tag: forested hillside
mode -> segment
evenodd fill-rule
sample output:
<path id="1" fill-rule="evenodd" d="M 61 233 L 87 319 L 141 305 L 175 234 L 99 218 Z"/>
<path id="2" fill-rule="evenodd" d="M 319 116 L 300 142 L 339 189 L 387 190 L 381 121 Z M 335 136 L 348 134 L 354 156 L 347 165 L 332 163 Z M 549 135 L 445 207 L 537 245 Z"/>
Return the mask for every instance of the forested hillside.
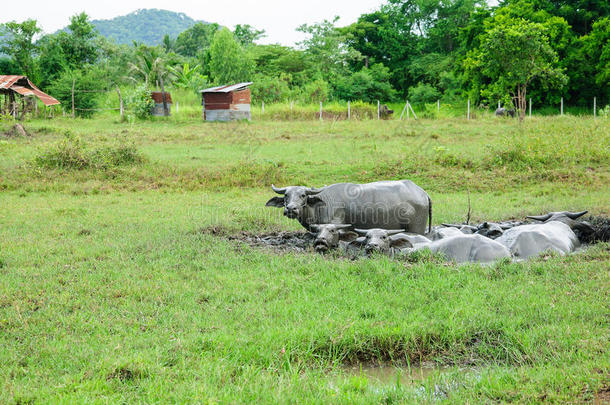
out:
<path id="1" fill-rule="evenodd" d="M 99 33 L 107 38 L 111 38 L 120 44 L 130 44 L 134 41 L 148 45 L 156 45 L 161 44 L 163 37 L 167 34 L 171 37 L 175 38 L 182 32 L 192 26 L 197 22 L 183 13 L 178 13 L 166 10 L 152 9 L 141 9 L 127 15 L 118 17 L 108 20 L 92 20 L 91 23 L 95 26 Z"/>

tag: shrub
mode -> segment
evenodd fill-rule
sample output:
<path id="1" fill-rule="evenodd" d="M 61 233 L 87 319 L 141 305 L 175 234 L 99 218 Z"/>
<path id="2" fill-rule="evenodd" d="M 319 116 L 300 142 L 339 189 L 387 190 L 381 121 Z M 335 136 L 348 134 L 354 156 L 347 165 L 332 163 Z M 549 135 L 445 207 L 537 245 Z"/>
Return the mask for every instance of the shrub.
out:
<path id="1" fill-rule="evenodd" d="M 81 70 L 67 71 L 63 72 L 59 78 L 49 87 L 49 93 L 59 100 L 67 111 L 71 111 L 72 101 L 72 89 L 73 83 L 75 88 L 74 99 L 75 112 L 76 116 L 88 118 L 92 116 L 98 106 L 100 95 L 105 86 L 101 73 L 94 69 L 89 69 L 82 71 Z"/>
<path id="2" fill-rule="evenodd" d="M 429 103 L 434 102 L 439 99 L 441 95 L 439 91 L 434 87 L 428 84 L 425 84 L 420 82 L 417 86 L 409 88 L 408 92 L 411 103 Z"/>
<path id="3" fill-rule="evenodd" d="M 290 89 L 286 81 L 283 77 L 272 77 L 259 75 L 255 78 L 252 87 L 251 85 L 253 99 L 258 102 L 263 101 L 267 103 L 278 102 L 286 100 L 290 94 Z"/>
<path id="4" fill-rule="evenodd" d="M 34 159 L 34 166 L 43 169 L 55 169 L 80 170 L 89 168 L 100 169 L 108 169 L 114 167 L 139 163 L 143 161 L 143 157 L 134 145 L 121 143 L 92 149 L 86 147 L 83 143 L 80 138 L 67 134 L 63 140 L 38 154 Z"/>
<path id="5" fill-rule="evenodd" d="M 126 101 L 127 108 L 132 109 L 135 115 L 138 119 L 145 119 L 149 118 L 152 114 L 152 110 L 154 106 L 154 101 L 151 96 L 151 91 L 145 86 L 140 86 L 127 96 Z"/>

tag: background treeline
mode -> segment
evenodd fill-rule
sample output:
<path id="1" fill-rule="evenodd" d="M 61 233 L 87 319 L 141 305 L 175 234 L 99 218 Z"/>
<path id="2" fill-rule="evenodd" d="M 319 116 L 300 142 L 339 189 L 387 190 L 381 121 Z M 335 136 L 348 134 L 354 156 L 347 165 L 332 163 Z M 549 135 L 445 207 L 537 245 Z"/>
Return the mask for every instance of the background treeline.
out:
<path id="1" fill-rule="evenodd" d="M 531 97 L 536 105 L 554 105 L 562 96 L 569 105 L 590 105 L 594 96 L 601 107 L 608 103 L 610 94 L 610 3 L 604 0 L 506 0 L 493 7 L 481 0 L 389 0 L 376 11 L 361 15 L 357 22 L 343 27 L 337 26 L 338 19 L 300 26 L 297 30 L 306 34 L 306 39 L 295 47 L 256 44 L 265 33 L 248 25 L 239 25 L 232 31 L 217 24 L 196 23 L 175 37 L 166 34 L 159 46 L 136 43 L 121 45 L 99 34 L 85 13 L 74 16 L 65 30 L 38 38 L 41 31 L 35 20 L 2 24 L 0 43 L 0 74 L 27 74 L 44 89 L 69 104 L 70 91 L 74 79 L 80 90 L 110 89 L 114 86 L 132 84 L 143 93 L 163 80 L 166 87 L 189 89 L 195 92 L 207 86 L 252 80 L 254 102 L 359 100 L 367 102 L 409 100 L 414 103 L 441 101 L 449 104 L 469 97 L 475 105 L 495 105 L 498 101 L 524 109 L 525 101 Z"/>

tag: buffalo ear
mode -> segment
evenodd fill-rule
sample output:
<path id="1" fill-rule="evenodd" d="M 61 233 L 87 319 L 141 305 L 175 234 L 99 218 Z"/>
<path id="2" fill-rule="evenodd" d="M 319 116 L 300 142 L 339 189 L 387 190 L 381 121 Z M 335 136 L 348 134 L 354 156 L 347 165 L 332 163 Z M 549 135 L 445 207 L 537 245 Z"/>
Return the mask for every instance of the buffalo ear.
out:
<path id="1" fill-rule="evenodd" d="M 391 238 L 390 246 L 392 247 L 399 248 L 412 248 L 413 246 L 411 242 L 406 238 L 402 236 L 399 236 L 395 238 Z"/>
<path id="2" fill-rule="evenodd" d="M 319 197 L 316 195 L 309 195 L 307 199 L 307 204 L 312 206 L 320 203 L 325 204 L 323 200 Z"/>
<path id="3" fill-rule="evenodd" d="M 350 242 L 354 241 L 355 240 L 358 238 L 358 234 L 352 231 L 341 231 L 339 234 L 339 239 L 343 241 Z"/>
<path id="4" fill-rule="evenodd" d="M 276 197 L 278 196 L 271 198 L 265 205 L 265 206 L 270 207 L 276 207 L 280 208 L 284 207 L 284 198 L 282 197 Z"/>

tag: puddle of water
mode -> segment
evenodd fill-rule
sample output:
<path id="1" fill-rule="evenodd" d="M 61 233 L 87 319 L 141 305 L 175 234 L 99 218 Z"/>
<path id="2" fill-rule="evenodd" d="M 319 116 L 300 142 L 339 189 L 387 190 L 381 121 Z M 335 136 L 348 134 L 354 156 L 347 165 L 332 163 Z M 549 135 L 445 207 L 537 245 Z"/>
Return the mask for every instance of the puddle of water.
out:
<path id="1" fill-rule="evenodd" d="M 447 372 L 450 368 L 442 368 L 423 365 L 415 367 L 400 367 L 372 365 L 356 365 L 343 368 L 343 371 L 349 376 L 362 377 L 366 378 L 368 382 L 384 385 L 396 384 L 397 380 L 402 385 L 412 385 L 425 379 L 431 375 Z"/>

